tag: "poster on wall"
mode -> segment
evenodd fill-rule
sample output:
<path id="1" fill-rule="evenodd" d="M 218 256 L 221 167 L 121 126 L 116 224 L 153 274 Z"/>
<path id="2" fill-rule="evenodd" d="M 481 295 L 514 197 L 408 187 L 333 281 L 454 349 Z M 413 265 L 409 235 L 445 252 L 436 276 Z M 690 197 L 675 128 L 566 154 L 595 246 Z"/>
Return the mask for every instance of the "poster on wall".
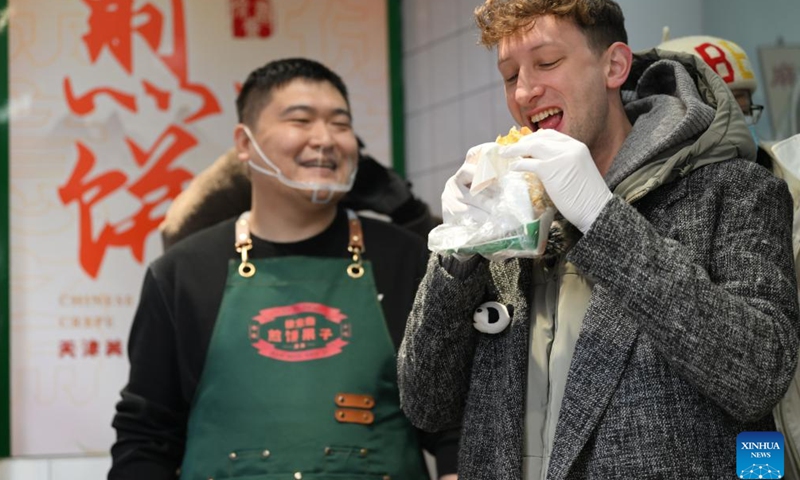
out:
<path id="1" fill-rule="evenodd" d="M 770 123 L 775 141 L 784 139 L 800 132 L 800 45 L 777 45 L 760 47 L 759 56 L 764 84 Z"/>
<path id="2" fill-rule="evenodd" d="M 372 0 L 86 0 L 9 0 L 10 142 L 11 374 L 12 456 L 106 453 L 115 437 L 110 425 L 115 405 L 127 377 L 127 338 L 146 266 L 162 252 L 157 228 L 170 203 L 194 176 L 232 145 L 236 94 L 249 71 L 273 59 L 306 55 L 333 67 L 349 87 L 355 128 L 375 157 L 391 166 L 390 92 L 386 3 Z"/>

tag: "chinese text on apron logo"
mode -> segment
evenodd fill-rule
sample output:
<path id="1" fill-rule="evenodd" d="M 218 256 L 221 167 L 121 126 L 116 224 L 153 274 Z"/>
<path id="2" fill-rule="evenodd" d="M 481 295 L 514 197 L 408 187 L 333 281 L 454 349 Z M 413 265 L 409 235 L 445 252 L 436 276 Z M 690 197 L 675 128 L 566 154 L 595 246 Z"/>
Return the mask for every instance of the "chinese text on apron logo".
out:
<path id="1" fill-rule="evenodd" d="M 263 309 L 254 317 L 249 332 L 251 343 L 260 355 L 280 361 L 295 362 L 315 360 L 338 355 L 347 344 L 352 332 L 350 323 L 346 321 L 347 317 L 341 310 L 318 303 L 303 302 L 292 305 Z"/>

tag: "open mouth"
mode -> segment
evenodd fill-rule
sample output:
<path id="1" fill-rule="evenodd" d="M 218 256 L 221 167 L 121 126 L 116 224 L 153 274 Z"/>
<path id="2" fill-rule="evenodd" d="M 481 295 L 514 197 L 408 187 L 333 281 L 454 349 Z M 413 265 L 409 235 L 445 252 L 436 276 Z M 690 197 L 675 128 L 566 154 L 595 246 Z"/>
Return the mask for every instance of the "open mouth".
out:
<path id="1" fill-rule="evenodd" d="M 563 117 L 563 110 L 556 108 L 549 108 L 538 113 L 530 117 L 531 128 L 534 132 L 540 129 L 555 129 L 561 121 Z"/>

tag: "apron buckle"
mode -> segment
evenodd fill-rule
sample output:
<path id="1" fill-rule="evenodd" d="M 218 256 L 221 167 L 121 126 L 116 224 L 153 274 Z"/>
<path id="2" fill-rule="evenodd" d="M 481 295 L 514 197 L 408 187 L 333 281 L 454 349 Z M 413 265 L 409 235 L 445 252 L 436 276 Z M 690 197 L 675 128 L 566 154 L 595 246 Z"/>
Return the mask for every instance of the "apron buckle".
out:
<path id="1" fill-rule="evenodd" d="M 248 237 L 245 241 L 236 241 L 236 251 L 241 253 L 241 262 L 238 269 L 240 275 L 245 278 L 250 278 L 255 274 L 256 268 L 248 259 L 248 252 L 252 247 L 252 240 Z"/>
<path id="2" fill-rule="evenodd" d="M 364 269 L 362 264 L 361 255 L 361 248 L 352 245 L 348 247 L 348 251 L 352 253 L 352 258 L 354 263 L 350 264 L 347 268 L 347 274 L 352 278 L 356 279 L 361 278 L 364 274 Z"/>

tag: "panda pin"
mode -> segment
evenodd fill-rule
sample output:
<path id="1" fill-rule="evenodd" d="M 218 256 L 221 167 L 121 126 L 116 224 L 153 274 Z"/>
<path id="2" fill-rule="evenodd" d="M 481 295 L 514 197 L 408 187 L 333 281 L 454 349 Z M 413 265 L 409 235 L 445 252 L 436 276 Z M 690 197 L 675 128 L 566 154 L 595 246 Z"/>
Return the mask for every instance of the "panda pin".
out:
<path id="1" fill-rule="evenodd" d="M 489 334 L 496 334 L 502 331 L 509 325 L 513 312 L 513 305 L 507 306 L 497 302 L 492 301 L 481 304 L 476 310 L 473 315 L 473 325 L 475 329 L 481 332 Z"/>

